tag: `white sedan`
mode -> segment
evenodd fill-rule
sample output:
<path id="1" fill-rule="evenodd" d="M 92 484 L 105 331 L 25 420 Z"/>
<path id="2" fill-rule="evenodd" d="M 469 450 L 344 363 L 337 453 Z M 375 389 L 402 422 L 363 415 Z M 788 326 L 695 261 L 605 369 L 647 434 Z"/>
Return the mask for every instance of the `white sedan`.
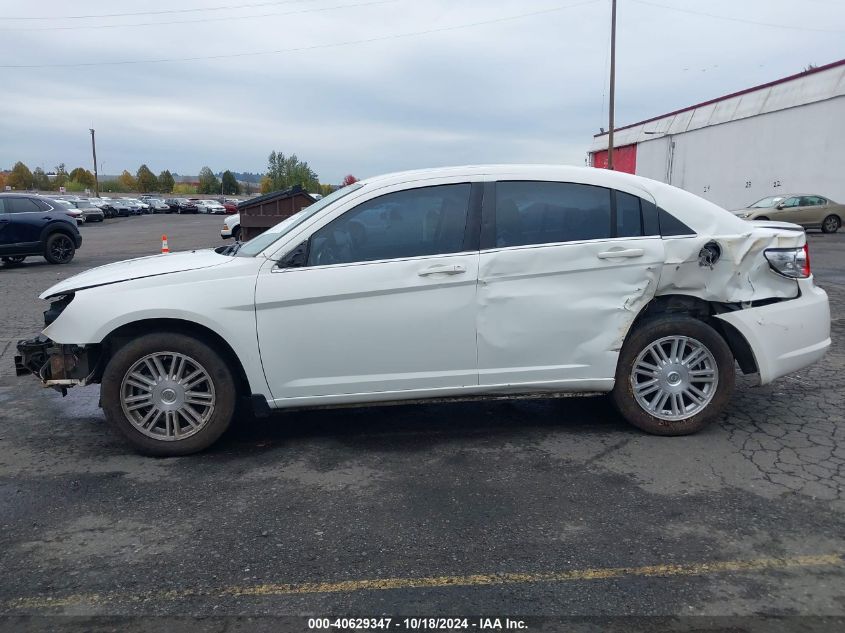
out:
<path id="1" fill-rule="evenodd" d="M 198 206 L 199 213 L 216 214 L 225 214 L 225 207 L 221 204 L 213 200 L 197 200 L 193 202 Z"/>
<path id="2" fill-rule="evenodd" d="M 649 433 L 679 435 L 696 432 L 723 412 L 734 387 L 735 365 L 764 384 L 821 359 L 831 342 L 827 294 L 813 283 L 804 231 L 784 223 L 748 223 L 688 192 L 648 179 L 599 169 L 552 166 L 490 166 L 435 169 L 376 177 L 344 187 L 246 243 L 209 250 L 148 257 L 100 267 L 59 282 L 40 296 L 51 301 L 42 336 L 18 344 L 17 370 L 58 389 L 99 382 L 106 421 L 139 451 L 156 455 L 182 455 L 208 448 L 232 422 L 238 398 L 250 401 L 257 414 L 292 408 L 438 399 L 609 392 L 623 418 Z"/>

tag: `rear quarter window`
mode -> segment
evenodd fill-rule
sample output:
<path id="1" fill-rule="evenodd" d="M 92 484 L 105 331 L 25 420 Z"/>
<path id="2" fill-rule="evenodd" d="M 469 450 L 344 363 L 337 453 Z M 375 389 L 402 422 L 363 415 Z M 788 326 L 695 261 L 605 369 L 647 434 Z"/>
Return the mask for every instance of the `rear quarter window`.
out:
<path id="1" fill-rule="evenodd" d="M 664 237 L 681 236 L 696 235 L 694 231 L 670 213 L 663 209 L 658 207 L 658 219 L 660 230 L 660 234 Z"/>

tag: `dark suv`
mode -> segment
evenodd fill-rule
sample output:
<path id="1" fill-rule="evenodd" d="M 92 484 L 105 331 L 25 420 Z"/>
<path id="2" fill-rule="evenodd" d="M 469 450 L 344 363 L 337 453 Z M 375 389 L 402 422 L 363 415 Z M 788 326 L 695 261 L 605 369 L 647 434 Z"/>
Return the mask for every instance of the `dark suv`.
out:
<path id="1" fill-rule="evenodd" d="M 199 212 L 197 205 L 185 198 L 170 198 L 165 200 L 165 203 L 169 206 L 171 211 L 179 214 L 186 213 L 191 213 L 195 214 Z"/>
<path id="2" fill-rule="evenodd" d="M 0 259 L 7 264 L 21 263 L 28 256 L 42 256 L 49 262 L 55 264 L 65 264 L 71 261 L 82 242 L 82 238 L 76 225 L 76 221 L 50 201 L 35 195 L 19 194 L 0 194 Z"/>

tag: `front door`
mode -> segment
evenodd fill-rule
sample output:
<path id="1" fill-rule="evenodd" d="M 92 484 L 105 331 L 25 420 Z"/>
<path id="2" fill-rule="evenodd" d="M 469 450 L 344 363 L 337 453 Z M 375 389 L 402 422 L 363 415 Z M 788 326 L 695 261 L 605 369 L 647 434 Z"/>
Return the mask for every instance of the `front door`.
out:
<path id="1" fill-rule="evenodd" d="M 407 398 L 424 392 L 458 390 L 477 385 L 475 313 L 478 264 L 477 223 L 474 228 L 470 208 L 476 204 L 471 183 L 460 183 L 395 191 L 366 200 L 310 235 L 304 267 L 281 267 L 270 261 L 260 272 L 256 289 L 256 316 L 261 359 L 274 400 L 281 405 L 318 403 L 334 396 L 336 400 L 355 400 L 354 394 L 382 394 L 382 399 Z"/>
<path id="2" fill-rule="evenodd" d="M 636 196 L 586 184 L 550 182 L 510 181 L 496 183 L 495 210 L 485 205 L 484 229 L 479 275 L 478 351 L 480 384 L 518 392 L 523 385 L 555 387 L 567 382 L 567 389 L 577 384 L 586 391 L 611 388 L 619 350 L 634 316 L 654 294 L 664 259 L 664 247 L 655 221 L 657 209 Z M 649 207 L 645 216 L 641 208 Z"/>
<path id="3" fill-rule="evenodd" d="M 33 199 L 26 197 L 5 197 L 5 210 L 10 221 L 7 228 L 9 241 L 20 246 L 27 244 L 31 245 L 39 242 L 42 230 L 58 211 L 48 213 Z M 45 208 L 49 208 L 45 203 L 39 202 Z"/>

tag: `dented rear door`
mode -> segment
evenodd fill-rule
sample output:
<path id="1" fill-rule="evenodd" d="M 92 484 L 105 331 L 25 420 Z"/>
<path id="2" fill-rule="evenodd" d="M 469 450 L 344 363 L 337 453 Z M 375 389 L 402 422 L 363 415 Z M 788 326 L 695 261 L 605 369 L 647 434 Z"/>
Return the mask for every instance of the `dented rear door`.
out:
<path id="1" fill-rule="evenodd" d="M 620 346 L 636 314 L 653 297 L 664 258 L 664 248 L 657 227 L 643 221 L 638 197 L 604 188 L 574 183 L 510 181 L 489 184 L 485 197 L 478 293 L 478 353 L 480 384 L 507 391 L 519 391 L 522 386 L 546 384 L 551 391 L 557 384 L 579 382 L 585 391 L 611 389 Z"/>

